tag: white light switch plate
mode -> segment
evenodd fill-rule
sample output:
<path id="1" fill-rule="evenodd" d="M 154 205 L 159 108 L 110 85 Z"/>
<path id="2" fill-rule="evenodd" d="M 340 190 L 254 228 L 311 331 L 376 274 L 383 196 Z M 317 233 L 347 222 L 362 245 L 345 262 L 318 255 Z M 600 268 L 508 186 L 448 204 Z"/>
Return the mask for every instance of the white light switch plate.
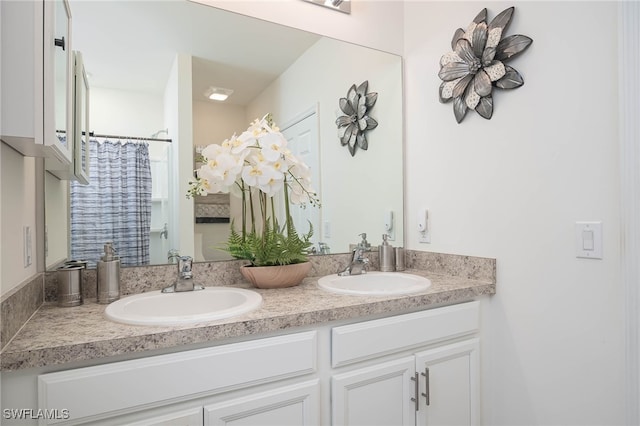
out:
<path id="1" fill-rule="evenodd" d="M 326 238 L 331 238 L 331 223 L 328 221 L 324 221 L 323 226 L 323 237 Z"/>
<path id="2" fill-rule="evenodd" d="M 603 258 L 602 230 L 602 222 L 576 222 L 575 231 L 576 257 L 580 258 L 601 259 Z"/>

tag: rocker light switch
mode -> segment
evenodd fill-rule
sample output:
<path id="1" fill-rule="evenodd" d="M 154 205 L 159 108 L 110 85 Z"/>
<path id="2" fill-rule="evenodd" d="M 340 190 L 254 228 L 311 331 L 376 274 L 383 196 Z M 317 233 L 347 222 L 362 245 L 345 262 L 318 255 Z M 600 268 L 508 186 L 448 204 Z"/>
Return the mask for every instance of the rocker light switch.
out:
<path id="1" fill-rule="evenodd" d="M 602 222 L 576 222 L 576 257 L 581 258 L 602 259 Z"/>
<path id="2" fill-rule="evenodd" d="M 582 233 L 583 250 L 592 251 L 594 250 L 594 231 L 592 230 L 583 230 Z"/>

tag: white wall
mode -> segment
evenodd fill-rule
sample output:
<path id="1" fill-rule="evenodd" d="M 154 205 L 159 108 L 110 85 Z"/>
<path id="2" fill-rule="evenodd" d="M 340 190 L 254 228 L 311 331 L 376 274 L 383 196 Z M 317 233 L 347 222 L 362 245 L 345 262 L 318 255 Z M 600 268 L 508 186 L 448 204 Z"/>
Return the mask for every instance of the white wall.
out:
<path id="1" fill-rule="evenodd" d="M 397 54 L 403 54 L 403 0 L 351 0 L 351 14 L 347 14 L 309 3 L 298 0 L 192 0 L 196 2 L 210 5 L 223 9 L 331 37 Z"/>
<path id="2" fill-rule="evenodd" d="M 98 134 L 149 137 L 159 130 L 166 128 L 164 124 L 164 109 L 162 96 L 155 94 L 98 87 L 91 87 L 91 99 L 90 122 L 91 130 Z M 167 137 L 164 133 L 159 137 Z"/>
<path id="3" fill-rule="evenodd" d="M 36 172 L 35 159 L 24 157 L 7 145 L 0 143 L 1 155 L 0 180 L 2 204 L 1 211 L 2 257 L 1 261 L 0 292 L 3 295 L 37 273 L 36 228 L 36 185 L 35 178 Z M 31 227 L 32 262 L 30 266 L 25 268 L 23 258 L 23 226 Z"/>
<path id="4" fill-rule="evenodd" d="M 313 182 L 314 189 L 318 190 L 322 202 L 320 229 L 315 229 L 315 235 L 336 253 L 349 251 L 349 245 L 360 241 L 359 233 L 367 233 L 370 244 L 377 245 L 382 242 L 384 211 L 391 210 L 397 214 L 394 245 L 403 245 L 402 210 L 403 204 L 402 179 L 402 62 L 401 57 L 328 38 L 322 38 L 310 48 L 246 108 L 251 117 L 260 117 L 271 111 L 280 127 L 302 113 L 317 105 L 320 141 L 320 182 Z M 379 122 L 378 127 L 366 134 L 369 145 L 368 151 L 358 149 L 353 158 L 346 147 L 341 146 L 335 121 L 338 116 L 344 115 L 339 106 L 339 98 L 346 97 L 349 87 L 369 81 L 368 92 L 378 92 L 378 99 L 369 114 Z M 325 235 L 325 223 L 330 223 L 330 238 Z M 317 64 L 328 64 L 321 68 Z"/>
<path id="5" fill-rule="evenodd" d="M 438 58 L 448 50 L 455 28 L 467 26 L 483 6 L 488 8 L 490 19 L 513 3 L 441 2 L 411 2 L 407 2 L 405 13 L 407 230 L 415 229 L 416 220 L 411 213 L 427 206 L 431 211 L 432 245 L 419 244 L 415 233 L 408 231 L 409 248 L 497 258 L 497 294 L 484 304 L 483 379 L 483 424 L 497 425 L 536 424 L 619 424 L 624 422 L 623 364 L 624 344 L 623 295 L 619 273 L 619 205 L 617 145 L 617 73 L 616 2 L 518 2 L 508 34 L 524 33 L 535 40 L 529 50 L 510 63 L 524 76 L 524 87 L 495 94 L 493 119 L 486 121 L 471 111 L 460 125 L 455 122 L 451 105 L 438 103 Z M 604 229 L 604 260 L 588 260 L 575 258 L 574 221 L 602 221 Z"/>

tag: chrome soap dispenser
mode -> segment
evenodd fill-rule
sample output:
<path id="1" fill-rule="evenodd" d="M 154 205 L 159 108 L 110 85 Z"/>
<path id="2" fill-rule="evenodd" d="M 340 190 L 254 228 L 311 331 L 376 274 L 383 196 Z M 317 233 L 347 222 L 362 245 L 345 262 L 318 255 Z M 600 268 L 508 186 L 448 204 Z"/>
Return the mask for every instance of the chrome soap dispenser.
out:
<path id="1" fill-rule="evenodd" d="M 379 248 L 379 255 L 380 271 L 385 272 L 391 272 L 395 271 L 395 255 L 394 248 L 388 242 L 388 237 L 387 233 L 382 235 L 383 241 Z"/>
<path id="2" fill-rule="evenodd" d="M 104 252 L 97 264 L 97 301 L 101 304 L 108 304 L 120 298 L 120 261 L 111 242 L 107 242 L 104 246 Z"/>

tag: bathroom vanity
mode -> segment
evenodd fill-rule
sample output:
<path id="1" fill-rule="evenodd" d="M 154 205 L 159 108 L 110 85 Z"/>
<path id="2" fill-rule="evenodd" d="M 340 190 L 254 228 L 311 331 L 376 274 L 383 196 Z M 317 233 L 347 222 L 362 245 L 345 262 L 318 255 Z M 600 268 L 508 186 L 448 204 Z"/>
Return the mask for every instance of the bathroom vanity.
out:
<path id="1" fill-rule="evenodd" d="M 194 425 L 213 425 L 245 422 L 249 424 L 308 425 L 330 424 L 338 425 L 359 424 L 407 425 L 420 424 L 441 424 L 446 420 L 455 420 L 456 424 L 476 424 L 478 419 L 478 329 L 479 301 L 474 301 L 435 309 L 333 327 L 324 326 L 305 331 L 200 349 L 38 375 L 39 408 L 53 410 L 65 407 L 74 420 L 110 424 L 160 424 L 164 422 Z"/>
<path id="2" fill-rule="evenodd" d="M 307 278 L 300 286 L 276 290 L 259 290 L 264 302 L 258 310 L 229 319 L 174 327 L 131 326 L 104 320 L 104 305 L 90 303 L 70 309 L 44 305 L 2 352 L 3 409 L 28 408 L 43 415 L 41 424 L 269 424 L 290 425 L 331 424 L 439 424 L 445 420 L 463 424 L 476 424 L 479 417 L 479 299 L 495 293 L 495 280 L 483 280 L 413 270 L 429 278 L 433 284 L 424 292 L 397 296 L 359 296 L 330 293 L 317 286 L 318 277 Z"/>

